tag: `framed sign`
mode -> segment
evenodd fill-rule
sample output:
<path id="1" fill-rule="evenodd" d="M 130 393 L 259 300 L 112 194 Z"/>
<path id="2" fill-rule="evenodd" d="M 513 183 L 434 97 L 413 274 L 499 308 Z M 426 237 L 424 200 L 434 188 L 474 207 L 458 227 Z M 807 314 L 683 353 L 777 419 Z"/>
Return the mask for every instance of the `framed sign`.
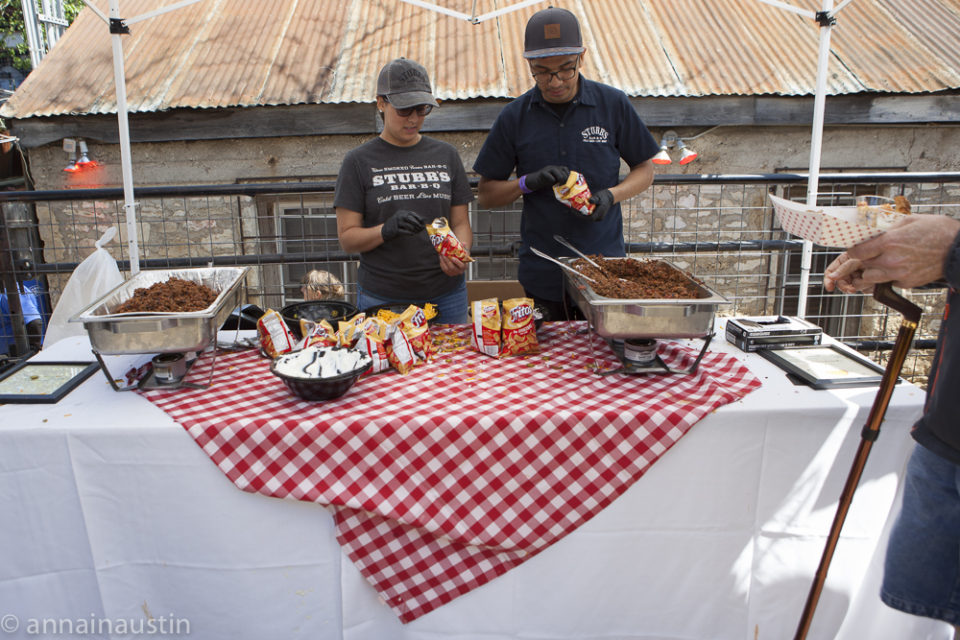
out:
<path id="1" fill-rule="evenodd" d="M 865 386 L 879 384 L 883 377 L 885 370 L 882 366 L 856 353 L 835 344 L 782 349 L 778 350 L 759 350 L 759 354 L 790 374 L 816 389 L 823 389 L 852 386 Z"/>
<path id="2" fill-rule="evenodd" d="M 24 361 L 0 376 L 0 403 L 56 403 L 99 368 L 96 362 L 50 362 L 44 361 L 38 362 Z"/>

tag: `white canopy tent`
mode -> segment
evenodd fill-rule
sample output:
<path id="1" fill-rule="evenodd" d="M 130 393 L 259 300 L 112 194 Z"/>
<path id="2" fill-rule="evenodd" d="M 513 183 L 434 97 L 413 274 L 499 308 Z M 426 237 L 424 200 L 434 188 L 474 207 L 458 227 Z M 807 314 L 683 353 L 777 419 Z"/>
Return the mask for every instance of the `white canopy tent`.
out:
<path id="1" fill-rule="evenodd" d="M 129 31 L 129 25 L 193 4 L 202 0 L 182 0 L 133 18 L 120 18 L 119 0 L 109 0 L 109 17 L 105 16 L 88 0 L 83 0 L 88 7 L 109 25 L 111 34 L 121 154 L 121 164 L 125 202 L 124 207 L 131 275 L 139 273 L 139 252 L 137 236 L 137 205 L 134 198 L 123 54 L 121 36 Z M 843 0 L 835 9 L 833 0 L 822 0 L 821 11 L 816 13 L 778 0 L 757 0 L 766 4 L 815 20 L 820 26 L 820 36 L 810 154 L 807 205 L 815 205 L 818 189 L 825 100 L 831 31 L 836 22 L 836 13 L 853 0 Z M 481 14 L 467 14 L 427 0 L 399 0 L 412 5 L 477 24 L 532 5 L 545 2 L 543 0 L 518 0 L 496 10 Z M 800 289 L 797 314 L 804 317 L 812 256 L 812 243 L 804 240 L 802 252 Z"/>

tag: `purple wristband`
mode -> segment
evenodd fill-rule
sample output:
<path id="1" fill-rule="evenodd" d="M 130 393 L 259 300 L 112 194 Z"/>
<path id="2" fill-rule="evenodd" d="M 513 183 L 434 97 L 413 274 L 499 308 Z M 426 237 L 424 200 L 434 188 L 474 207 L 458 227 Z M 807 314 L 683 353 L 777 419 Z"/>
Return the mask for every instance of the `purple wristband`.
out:
<path id="1" fill-rule="evenodd" d="M 533 192 L 526 187 L 526 175 L 524 175 L 519 178 L 518 183 L 519 188 L 523 194 L 529 194 Z"/>

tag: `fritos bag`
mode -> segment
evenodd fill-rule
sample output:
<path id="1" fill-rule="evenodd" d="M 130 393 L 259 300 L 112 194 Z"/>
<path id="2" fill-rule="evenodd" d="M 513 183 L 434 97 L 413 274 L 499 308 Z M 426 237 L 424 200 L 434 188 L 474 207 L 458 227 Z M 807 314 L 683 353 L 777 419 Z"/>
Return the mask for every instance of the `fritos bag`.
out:
<path id="1" fill-rule="evenodd" d="M 386 348 L 388 360 L 393 367 L 402 375 L 409 373 L 414 367 L 416 363 L 416 358 L 409 340 L 397 323 L 388 329 L 388 339 L 386 343 Z"/>
<path id="2" fill-rule="evenodd" d="M 535 353 L 539 352 L 534 315 L 534 301 L 529 298 L 514 298 L 503 301 L 503 306 L 500 357 Z"/>
<path id="3" fill-rule="evenodd" d="M 398 320 L 399 327 L 406 335 L 416 356 L 424 362 L 429 362 L 434 352 L 428 324 L 424 310 L 412 303 L 400 316 Z"/>
<path id="4" fill-rule="evenodd" d="M 338 329 L 337 333 L 340 346 L 344 347 L 351 348 L 356 344 L 361 334 L 360 330 L 366 318 L 364 313 L 360 313 L 346 321 L 340 321 L 338 324 Z"/>
<path id="5" fill-rule="evenodd" d="M 484 354 L 498 358 L 500 354 L 501 332 L 500 305 L 498 299 L 494 298 L 487 299 L 474 301 L 471 305 L 472 324 L 471 339 L 473 345 L 476 350 Z"/>
<path id="6" fill-rule="evenodd" d="M 330 323 L 326 320 L 313 321 L 302 318 L 299 320 L 300 325 L 301 335 L 304 336 L 302 348 L 313 346 L 336 346 L 338 343 L 338 336 Z"/>
<path id="7" fill-rule="evenodd" d="M 594 204 L 589 203 L 589 200 L 592 195 L 584 177 L 581 173 L 571 170 L 568 179 L 566 183 L 562 185 L 554 185 L 553 188 L 556 198 L 561 202 L 574 209 L 579 213 L 585 216 L 590 216 L 595 208 Z"/>
<path id="8" fill-rule="evenodd" d="M 452 231 L 446 218 L 444 217 L 437 217 L 431 224 L 427 226 L 427 232 L 434 247 L 439 254 L 449 257 L 458 259 L 464 262 L 472 262 L 473 260 L 465 250 L 462 244 Z"/>
<path id="9" fill-rule="evenodd" d="M 291 351 L 295 348 L 295 341 L 280 313 L 269 308 L 257 322 L 258 332 L 261 347 L 266 355 L 272 359 Z"/>
<path id="10" fill-rule="evenodd" d="M 379 373 L 390 368 L 387 350 L 386 337 L 389 326 L 380 318 L 373 316 L 365 320 L 361 328 L 361 336 L 358 342 L 358 348 L 369 355 L 373 361 L 373 365 L 369 373 Z"/>

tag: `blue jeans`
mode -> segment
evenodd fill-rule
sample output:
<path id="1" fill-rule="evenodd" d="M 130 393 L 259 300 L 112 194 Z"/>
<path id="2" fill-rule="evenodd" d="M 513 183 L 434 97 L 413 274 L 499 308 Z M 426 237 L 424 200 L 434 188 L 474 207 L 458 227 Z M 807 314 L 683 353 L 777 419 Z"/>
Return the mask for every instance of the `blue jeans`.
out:
<path id="1" fill-rule="evenodd" d="M 881 598 L 888 606 L 912 614 L 942 620 L 954 625 L 960 624 L 960 467 L 917 444 L 908 463 L 904 486 L 903 505 L 892 530 L 886 553 Z"/>
<path id="2" fill-rule="evenodd" d="M 466 324 L 468 320 L 468 301 L 466 285 L 464 280 L 458 287 L 451 292 L 430 300 L 414 300 L 397 297 L 384 298 L 371 294 L 358 286 L 358 309 L 363 310 L 379 305 L 397 303 L 422 305 L 429 302 L 437 306 L 438 316 L 431 321 L 438 324 Z"/>

